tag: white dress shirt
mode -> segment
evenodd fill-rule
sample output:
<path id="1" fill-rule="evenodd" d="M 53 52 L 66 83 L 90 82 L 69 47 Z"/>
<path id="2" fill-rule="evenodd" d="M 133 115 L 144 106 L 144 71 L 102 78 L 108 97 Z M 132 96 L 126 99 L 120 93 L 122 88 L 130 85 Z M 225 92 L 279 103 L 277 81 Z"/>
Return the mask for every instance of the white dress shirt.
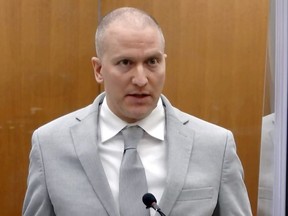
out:
<path id="1" fill-rule="evenodd" d="M 144 166 L 148 185 L 148 192 L 153 193 L 158 202 L 162 195 L 165 186 L 167 173 L 166 146 L 164 141 L 165 133 L 165 111 L 160 98 L 158 102 L 157 106 L 151 113 L 151 114 L 144 119 L 133 124 L 129 124 L 118 117 L 110 110 L 107 104 L 106 98 L 105 97 L 100 112 L 99 124 L 100 128 L 100 137 L 99 152 L 107 178 L 118 209 L 119 209 L 119 203 L 118 199 L 119 189 L 119 171 L 123 154 L 124 146 L 124 142 L 121 133 L 119 133 L 122 129 L 128 125 L 138 125 L 144 129 L 145 133 L 137 148 L 140 157 Z M 142 208 L 145 208 L 144 203 Z M 152 213 L 155 210 L 151 210 Z"/>

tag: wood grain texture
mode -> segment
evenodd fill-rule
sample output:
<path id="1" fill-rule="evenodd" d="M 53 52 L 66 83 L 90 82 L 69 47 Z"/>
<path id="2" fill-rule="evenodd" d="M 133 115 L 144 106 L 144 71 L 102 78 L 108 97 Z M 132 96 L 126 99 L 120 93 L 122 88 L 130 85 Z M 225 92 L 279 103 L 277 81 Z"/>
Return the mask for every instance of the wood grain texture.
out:
<path id="1" fill-rule="evenodd" d="M 0 0 L 0 66 L 0 141 L 1 185 L 0 189 L 1 199 L 0 203 L 1 215 L 6 216 L 21 215 L 22 205 L 26 188 L 31 135 L 33 130 L 45 123 L 59 116 L 74 110 L 91 102 L 99 92 L 99 87 L 95 82 L 90 58 L 95 54 L 94 41 L 94 35 L 97 23 L 97 1 L 91 0 L 72 0 L 68 1 L 60 0 L 32 0 L 26 1 L 8 0 Z"/>

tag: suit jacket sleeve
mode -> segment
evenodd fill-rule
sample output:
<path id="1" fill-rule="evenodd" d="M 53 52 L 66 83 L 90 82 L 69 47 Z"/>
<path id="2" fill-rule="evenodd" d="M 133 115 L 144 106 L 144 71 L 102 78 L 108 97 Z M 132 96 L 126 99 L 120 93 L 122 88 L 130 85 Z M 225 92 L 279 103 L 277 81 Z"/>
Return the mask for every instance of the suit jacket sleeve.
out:
<path id="1" fill-rule="evenodd" d="M 244 184 L 243 177 L 243 169 L 240 161 L 236 153 L 236 147 L 234 139 L 232 133 L 228 132 L 227 140 L 227 144 L 225 150 L 223 161 L 222 173 L 219 192 L 218 203 L 214 215 L 219 215 L 223 216 L 232 215 L 236 215 L 247 216 L 252 215 L 251 210 L 250 204 L 246 188 Z"/>
<path id="2" fill-rule="evenodd" d="M 37 130 L 32 137 L 32 148 L 30 154 L 30 160 L 28 180 L 28 186 L 24 202 L 22 215 L 27 216 L 50 216 L 55 215 L 53 209 L 47 190 L 45 179 L 45 172 L 42 159 L 40 146 L 38 141 Z"/>

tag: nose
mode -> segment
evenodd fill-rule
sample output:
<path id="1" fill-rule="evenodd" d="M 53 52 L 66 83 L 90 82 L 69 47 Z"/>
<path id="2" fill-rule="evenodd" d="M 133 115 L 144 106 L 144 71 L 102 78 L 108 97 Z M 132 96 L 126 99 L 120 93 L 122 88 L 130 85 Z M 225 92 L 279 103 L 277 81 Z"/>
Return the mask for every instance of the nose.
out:
<path id="1" fill-rule="evenodd" d="M 142 65 L 140 65 L 136 67 L 135 72 L 133 75 L 132 82 L 133 84 L 138 86 L 141 87 L 145 86 L 147 84 L 148 80 L 147 75 L 145 71 L 145 70 Z"/>

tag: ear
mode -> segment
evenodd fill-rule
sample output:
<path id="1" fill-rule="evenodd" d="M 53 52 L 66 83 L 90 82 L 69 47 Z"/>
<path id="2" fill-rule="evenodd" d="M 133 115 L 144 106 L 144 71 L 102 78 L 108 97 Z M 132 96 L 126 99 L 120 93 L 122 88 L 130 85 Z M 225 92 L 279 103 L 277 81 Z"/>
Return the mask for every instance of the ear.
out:
<path id="1" fill-rule="evenodd" d="M 94 75 L 97 82 L 99 83 L 103 83 L 103 79 L 104 81 L 102 74 L 102 64 L 100 59 L 96 57 L 92 57 L 92 59 L 91 60 L 94 71 Z"/>

